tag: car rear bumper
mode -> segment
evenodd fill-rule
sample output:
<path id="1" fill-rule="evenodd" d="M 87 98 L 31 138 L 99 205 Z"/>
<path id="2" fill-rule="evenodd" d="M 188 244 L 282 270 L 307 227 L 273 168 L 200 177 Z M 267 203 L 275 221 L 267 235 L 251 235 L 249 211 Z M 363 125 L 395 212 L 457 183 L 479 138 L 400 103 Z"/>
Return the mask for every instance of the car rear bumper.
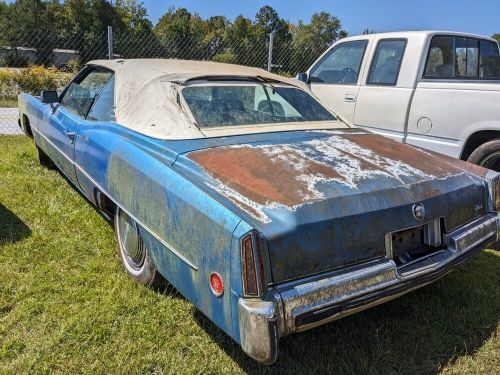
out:
<path id="1" fill-rule="evenodd" d="M 447 247 L 440 251 L 398 268 L 392 259 L 382 259 L 347 269 L 288 283 L 276 287 L 267 301 L 240 298 L 238 307 L 241 344 L 244 351 L 253 358 L 264 363 L 272 363 L 277 359 L 279 338 L 292 333 L 306 330 L 383 303 L 435 281 L 489 245 L 497 242 L 500 238 L 500 217 L 495 214 L 488 214 L 444 236 Z"/>

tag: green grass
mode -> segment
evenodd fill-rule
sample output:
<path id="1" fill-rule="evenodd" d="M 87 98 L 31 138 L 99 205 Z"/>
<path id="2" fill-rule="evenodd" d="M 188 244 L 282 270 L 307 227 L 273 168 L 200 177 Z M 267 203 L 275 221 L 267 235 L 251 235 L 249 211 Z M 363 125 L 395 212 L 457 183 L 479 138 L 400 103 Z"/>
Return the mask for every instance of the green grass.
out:
<path id="1" fill-rule="evenodd" d="M 492 374 L 500 368 L 500 254 L 492 251 L 483 252 L 472 261 L 436 283 L 389 303 L 307 332 L 286 337 L 281 340 L 281 352 L 277 363 L 272 367 L 263 366 L 247 358 L 236 344 L 205 318 L 186 300 L 171 290 L 159 294 L 133 282 L 121 269 L 112 228 L 58 173 L 39 167 L 32 141 L 22 136 L 2 136 L 0 140 L 0 273 L 0 374 L 41 373 L 272 373 L 399 373 Z"/>
<path id="2" fill-rule="evenodd" d="M 18 103 L 17 99 L 10 99 L 0 98 L 0 108 L 16 108 L 18 107 Z"/>

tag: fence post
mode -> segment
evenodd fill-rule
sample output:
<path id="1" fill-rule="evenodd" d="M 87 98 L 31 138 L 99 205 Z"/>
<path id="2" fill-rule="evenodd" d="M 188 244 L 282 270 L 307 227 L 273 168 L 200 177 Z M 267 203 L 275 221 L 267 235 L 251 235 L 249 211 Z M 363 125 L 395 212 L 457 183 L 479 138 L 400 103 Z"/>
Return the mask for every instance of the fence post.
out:
<path id="1" fill-rule="evenodd" d="M 108 52 L 108 59 L 110 59 L 110 60 L 114 58 L 113 45 L 113 30 L 112 26 L 108 26 L 107 29 L 107 34 Z"/>
<path id="2" fill-rule="evenodd" d="M 268 62 L 268 71 L 271 72 L 272 68 L 273 52 L 273 48 L 274 32 L 271 32 L 269 35 L 269 43 Z"/>

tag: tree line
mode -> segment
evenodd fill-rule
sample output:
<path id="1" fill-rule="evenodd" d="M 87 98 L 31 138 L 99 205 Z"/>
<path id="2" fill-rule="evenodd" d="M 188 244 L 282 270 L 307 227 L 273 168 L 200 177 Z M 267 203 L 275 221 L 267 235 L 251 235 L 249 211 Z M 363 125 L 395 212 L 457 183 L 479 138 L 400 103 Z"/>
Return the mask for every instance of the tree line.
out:
<path id="1" fill-rule="evenodd" d="M 114 55 L 126 58 L 139 57 L 164 57 L 211 60 L 263 67 L 267 65 L 269 34 L 273 33 L 273 67 L 278 72 L 292 74 L 305 69 L 329 46 L 338 39 L 347 36 L 338 17 L 326 12 L 315 13 L 307 23 L 303 21 L 293 24 L 280 17 L 277 11 L 269 6 L 262 6 L 253 19 L 241 15 L 232 20 L 224 16 L 202 17 L 183 8 L 170 8 L 154 26 L 150 21 L 144 4 L 137 0 L 67 0 L 62 3 L 58 0 L 17 0 L 8 4 L 4 0 L 0 0 L 0 46 L 8 47 L 3 54 L 3 65 L 20 66 L 27 64 L 14 47 L 27 47 L 36 48 L 36 64 L 51 65 L 54 59 L 53 48 L 76 50 L 82 63 L 92 59 L 107 57 L 107 45 L 106 32 L 107 26 L 112 26 L 114 33 Z"/>

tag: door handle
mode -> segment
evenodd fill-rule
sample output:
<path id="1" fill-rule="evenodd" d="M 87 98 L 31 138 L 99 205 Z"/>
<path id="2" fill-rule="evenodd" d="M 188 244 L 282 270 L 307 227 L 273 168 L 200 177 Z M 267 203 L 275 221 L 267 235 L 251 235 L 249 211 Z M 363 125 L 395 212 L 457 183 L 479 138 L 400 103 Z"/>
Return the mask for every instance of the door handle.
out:
<path id="1" fill-rule="evenodd" d="M 356 95 L 350 94 L 346 94 L 344 100 L 344 102 L 348 103 L 352 103 L 356 102 Z"/>
<path id="2" fill-rule="evenodd" d="M 72 145 L 74 143 L 75 139 L 76 133 L 71 131 L 65 131 L 66 136 L 68 137 Z"/>

